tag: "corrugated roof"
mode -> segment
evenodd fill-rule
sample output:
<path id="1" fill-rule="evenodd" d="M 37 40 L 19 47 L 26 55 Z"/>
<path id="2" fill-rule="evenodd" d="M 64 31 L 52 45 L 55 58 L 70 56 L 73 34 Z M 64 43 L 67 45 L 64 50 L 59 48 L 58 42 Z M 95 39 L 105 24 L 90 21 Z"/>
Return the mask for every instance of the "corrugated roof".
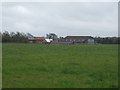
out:
<path id="1" fill-rule="evenodd" d="M 68 39 L 69 37 L 69 39 L 72 38 L 76 39 L 79 38 L 93 38 L 90 36 L 68 36 L 64 37 Z"/>

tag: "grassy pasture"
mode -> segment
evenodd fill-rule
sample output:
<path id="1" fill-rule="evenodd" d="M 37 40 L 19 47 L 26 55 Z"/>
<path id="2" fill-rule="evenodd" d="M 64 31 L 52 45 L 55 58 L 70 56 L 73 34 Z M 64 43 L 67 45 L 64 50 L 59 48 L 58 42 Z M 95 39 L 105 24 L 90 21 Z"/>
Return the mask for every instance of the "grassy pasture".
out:
<path id="1" fill-rule="evenodd" d="M 3 55 L 2 59 L 3 67 L 3 80 L 2 85 L 3 83 L 3 88 L 102 88 L 113 88 L 118 87 L 118 75 L 118 46 L 116 45 L 52 45 L 32 44 L 11 44 L 7 43 L 9 44 L 3 44 L 3 49 L 2 53 Z"/>

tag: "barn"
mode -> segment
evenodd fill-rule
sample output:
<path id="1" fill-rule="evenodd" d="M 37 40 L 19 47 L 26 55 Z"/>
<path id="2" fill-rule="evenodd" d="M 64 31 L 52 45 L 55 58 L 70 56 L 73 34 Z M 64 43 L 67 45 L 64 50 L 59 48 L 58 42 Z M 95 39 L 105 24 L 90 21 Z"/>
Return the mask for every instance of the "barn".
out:
<path id="1" fill-rule="evenodd" d="M 93 37 L 89 36 L 67 36 L 64 38 L 59 39 L 59 42 L 72 42 L 74 44 L 94 44 L 95 42 Z"/>
<path id="2" fill-rule="evenodd" d="M 29 43 L 41 43 L 46 39 L 43 37 L 29 37 L 28 40 Z"/>

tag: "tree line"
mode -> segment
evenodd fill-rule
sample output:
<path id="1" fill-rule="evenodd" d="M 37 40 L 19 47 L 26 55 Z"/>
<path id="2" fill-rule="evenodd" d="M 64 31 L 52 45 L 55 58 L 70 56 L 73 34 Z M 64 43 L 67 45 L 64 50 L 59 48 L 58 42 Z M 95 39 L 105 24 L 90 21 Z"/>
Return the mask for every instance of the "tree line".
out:
<path id="1" fill-rule="evenodd" d="M 2 37 L 2 42 L 5 43 L 11 43 L 9 42 L 13 43 L 11 42 L 22 43 L 27 43 L 28 38 L 28 34 L 27 34 L 20 32 L 11 32 L 5 31 L 2 33 L 0 33 L 0 37 Z"/>
<path id="2" fill-rule="evenodd" d="M 2 34 L 0 31 L 0 42 L 7 43 L 12 42 L 10 43 L 15 43 L 13 42 L 18 43 L 27 43 L 29 35 L 30 36 L 32 36 L 32 34 L 28 33 L 27 34 L 20 32 L 12 32 L 4 31 Z M 99 37 L 94 37 L 95 43 L 100 44 L 120 44 L 120 37 L 103 37 L 105 38 Z"/>
<path id="3" fill-rule="evenodd" d="M 99 37 L 95 37 L 94 39 L 96 43 L 101 44 L 120 44 L 120 37 L 103 37 L 105 38 Z"/>

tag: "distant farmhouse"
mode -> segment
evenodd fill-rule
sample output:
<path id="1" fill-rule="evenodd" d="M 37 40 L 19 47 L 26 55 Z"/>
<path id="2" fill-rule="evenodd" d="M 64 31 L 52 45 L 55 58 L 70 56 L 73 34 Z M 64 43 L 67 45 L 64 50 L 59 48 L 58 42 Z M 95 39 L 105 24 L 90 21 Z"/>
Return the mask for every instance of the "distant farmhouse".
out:
<path id="1" fill-rule="evenodd" d="M 53 40 L 49 39 L 45 39 L 44 37 L 31 37 L 33 38 L 28 38 L 28 42 L 31 43 L 41 43 L 41 44 L 45 43 L 49 43 Z"/>
<path id="2" fill-rule="evenodd" d="M 67 42 L 75 44 L 94 44 L 94 38 L 90 36 L 68 36 L 64 38 L 62 38 L 58 41 L 63 42 Z"/>
<path id="3" fill-rule="evenodd" d="M 29 43 L 42 43 L 55 44 L 95 44 L 94 38 L 90 36 L 65 36 L 67 37 L 63 38 L 64 37 L 58 38 L 56 34 L 52 33 L 48 34 L 47 33 L 46 37 L 35 37 L 31 35 L 29 35 L 28 40 Z"/>
<path id="4" fill-rule="evenodd" d="M 46 37 L 35 37 L 32 35 L 28 35 L 28 42 L 31 43 L 51 43 L 49 42 L 53 41 L 53 39 Z M 48 36 L 48 35 L 47 34 L 47 36 Z"/>
<path id="5" fill-rule="evenodd" d="M 29 35 L 28 38 L 28 42 L 31 43 L 42 43 L 44 41 L 44 37 L 35 37 L 31 35 Z"/>

